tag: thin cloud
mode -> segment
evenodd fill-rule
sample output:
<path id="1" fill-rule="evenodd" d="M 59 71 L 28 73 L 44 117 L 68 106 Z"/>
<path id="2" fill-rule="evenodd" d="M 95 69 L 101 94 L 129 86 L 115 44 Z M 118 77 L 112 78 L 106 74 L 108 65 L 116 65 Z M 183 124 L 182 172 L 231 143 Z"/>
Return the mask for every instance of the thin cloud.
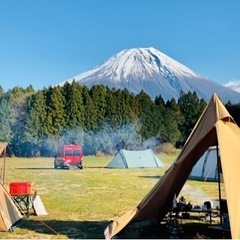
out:
<path id="1" fill-rule="evenodd" d="M 224 86 L 229 88 L 237 92 L 240 92 L 240 80 L 235 79 L 228 82 L 229 83 L 224 84 Z"/>

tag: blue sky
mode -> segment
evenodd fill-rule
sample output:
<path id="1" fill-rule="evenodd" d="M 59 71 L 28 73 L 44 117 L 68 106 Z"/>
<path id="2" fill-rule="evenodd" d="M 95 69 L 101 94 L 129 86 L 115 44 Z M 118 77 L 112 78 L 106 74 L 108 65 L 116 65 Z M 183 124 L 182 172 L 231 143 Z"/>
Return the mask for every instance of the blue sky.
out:
<path id="1" fill-rule="evenodd" d="M 142 47 L 153 47 L 173 58 L 198 73 L 220 84 L 225 84 L 231 81 L 240 80 L 240 0 L 234 0 L 129 0 L 4 0 L 0 0 L 0 84 L 5 91 L 16 86 L 26 87 L 32 84 L 35 90 L 57 84 L 86 71 L 106 60 L 110 57 L 124 49 Z"/>

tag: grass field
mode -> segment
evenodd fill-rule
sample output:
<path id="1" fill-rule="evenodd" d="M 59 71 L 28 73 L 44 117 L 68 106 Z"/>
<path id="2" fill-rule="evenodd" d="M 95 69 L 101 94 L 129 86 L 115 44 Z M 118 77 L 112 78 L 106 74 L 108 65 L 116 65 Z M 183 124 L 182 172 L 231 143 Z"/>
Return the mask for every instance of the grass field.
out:
<path id="1" fill-rule="evenodd" d="M 25 218 L 13 232 L 4 232 L 0 233 L 0 238 L 11 239 L 55 239 L 59 238 L 64 239 L 87 239 L 85 238 L 97 239 L 104 238 L 103 231 L 110 221 L 116 218 L 137 205 L 156 183 L 176 158 L 176 155 L 159 155 L 159 158 L 165 163 L 165 167 L 158 169 L 109 169 L 104 167 L 111 161 L 112 156 L 94 157 L 96 156 L 86 156 L 84 159 L 84 170 L 53 169 L 53 158 L 6 158 L 5 186 L 8 190 L 10 182 L 26 181 L 30 181 L 34 183 L 38 194 L 41 198 L 48 215 L 40 216 L 30 215 L 30 218 Z M 214 199 L 218 197 L 217 183 L 191 181 L 187 181 L 181 193 L 189 201 L 193 204 L 202 204 L 204 200 Z M 1 166 L 3 166 L 3 159 L 0 159 Z"/>

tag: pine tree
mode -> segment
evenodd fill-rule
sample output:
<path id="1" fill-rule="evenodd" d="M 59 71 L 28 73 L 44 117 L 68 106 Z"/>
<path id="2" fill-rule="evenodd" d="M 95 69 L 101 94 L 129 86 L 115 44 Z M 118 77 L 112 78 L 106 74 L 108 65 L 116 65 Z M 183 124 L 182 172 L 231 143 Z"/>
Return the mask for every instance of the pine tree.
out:
<path id="1" fill-rule="evenodd" d="M 10 103 L 5 99 L 7 98 L 1 97 L 0 100 L 0 141 L 8 142 L 8 143 L 10 142 L 12 137 L 11 122 L 11 108 Z"/>
<path id="2" fill-rule="evenodd" d="M 46 127 L 47 119 L 47 112 L 46 108 L 47 108 L 43 91 L 38 91 L 37 93 L 28 98 L 28 115 L 26 121 L 26 129 L 25 133 L 26 141 L 37 143 L 44 138 L 47 134 L 47 125 Z"/>
<path id="3" fill-rule="evenodd" d="M 136 97 L 137 101 L 138 100 L 140 108 L 139 109 L 139 119 L 141 126 L 140 133 L 144 141 L 154 136 L 158 135 L 158 124 L 156 121 L 156 115 L 157 117 L 156 111 L 157 111 L 155 106 L 153 102 L 149 96 L 143 91 L 141 91 Z"/>
<path id="4" fill-rule="evenodd" d="M 235 121 L 238 125 L 239 127 L 240 125 L 240 103 L 236 104 L 233 104 L 229 101 L 225 106 L 227 110 L 228 110 L 230 114 L 234 119 Z"/>
<path id="5" fill-rule="evenodd" d="M 85 86 L 83 86 L 82 92 L 84 111 L 84 130 L 88 131 L 97 129 L 98 125 L 97 113 L 96 108 L 93 102 L 89 92 L 90 92 L 88 88 Z"/>
<path id="6" fill-rule="evenodd" d="M 82 94 L 82 86 L 74 81 L 73 81 L 71 85 L 64 85 L 64 86 L 62 90 L 66 100 L 65 107 L 66 125 L 68 129 L 71 129 L 77 127 L 83 127 L 84 125 L 84 110 Z"/>
<path id="7" fill-rule="evenodd" d="M 33 92 L 29 92 L 22 88 L 16 87 L 11 90 L 8 90 L 8 91 L 5 95 L 11 107 L 11 127 L 13 135 L 13 136 L 11 140 L 11 145 L 14 150 L 14 154 L 17 156 L 20 156 L 24 155 L 26 151 L 29 151 L 26 146 L 25 139 L 25 129 L 27 114 L 27 97 L 33 95 L 31 94 L 35 94 Z"/>
<path id="8" fill-rule="evenodd" d="M 52 136 L 59 137 L 64 129 L 66 128 L 66 124 L 65 105 L 65 99 L 63 95 L 59 86 L 53 87 L 55 88 L 50 87 L 47 92 L 47 100 L 46 105 L 47 103 L 47 112 L 48 118 L 47 122 L 48 134 Z"/>
<path id="9" fill-rule="evenodd" d="M 178 100 L 178 104 L 181 111 L 183 115 L 184 119 L 183 123 L 180 127 L 180 131 L 182 132 L 183 136 L 183 142 L 185 142 L 187 138 L 190 134 L 195 125 L 201 114 L 203 109 L 204 103 L 202 100 L 200 101 L 195 91 L 193 93 L 189 91 L 186 95 L 184 92 L 182 92 L 180 93 L 180 97 Z"/>
<path id="10" fill-rule="evenodd" d="M 112 128 L 115 129 L 119 126 L 121 120 L 118 107 L 117 105 L 118 105 L 116 94 L 116 92 L 115 91 L 108 88 L 107 89 L 107 94 L 106 98 L 107 104 L 105 118 L 106 123 Z"/>
<path id="11" fill-rule="evenodd" d="M 120 107 L 122 110 L 122 120 L 121 125 L 131 124 L 134 123 L 138 122 L 139 105 L 136 99 L 133 95 L 134 94 L 130 94 L 127 89 L 124 89 L 124 90 L 120 92 L 120 95 L 118 99 L 118 103 L 120 103 Z"/>
<path id="12" fill-rule="evenodd" d="M 0 96 L 1 98 L 4 94 L 4 91 L 1 85 L 0 86 Z"/>
<path id="13" fill-rule="evenodd" d="M 98 128 L 101 128 L 102 124 L 104 124 L 106 111 L 107 107 L 106 95 L 107 95 L 106 87 L 102 85 L 94 85 L 91 90 L 90 93 L 92 100 L 93 103 L 95 107 L 95 109 L 97 116 Z"/>

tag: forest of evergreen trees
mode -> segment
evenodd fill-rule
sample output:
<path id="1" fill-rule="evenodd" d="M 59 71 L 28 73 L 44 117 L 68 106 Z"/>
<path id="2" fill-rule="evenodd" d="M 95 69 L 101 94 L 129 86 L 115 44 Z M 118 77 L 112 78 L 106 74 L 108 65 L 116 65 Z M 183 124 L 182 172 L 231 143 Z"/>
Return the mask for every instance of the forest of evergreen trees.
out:
<path id="1" fill-rule="evenodd" d="M 154 148 L 164 143 L 169 143 L 177 147 L 181 147 L 184 143 L 207 104 L 203 99 L 199 99 L 196 93 L 187 93 L 181 92 L 178 99 L 172 99 L 165 102 L 161 96 L 156 97 L 154 101 L 143 91 L 136 95 L 130 94 L 127 89 L 121 90 L 111 89 L 102 85 L 95 85 L 90 89 L 73 81 L 73 84 L 65 83 L 63 87 L 58 86 L 45 88 L 36 92 L 31 85 L 25 89 L 16 86 L 5 93 L 0 85 L 0 141 L 8 142 L 11 150 L 8 154 L 24 157 L 49 156 L 55 155 L 57 147 L 62 143 L 70 144 L 70 143 L 83 145 L 84 154 L 95 154 L 99 152 L 109 154 L 114 154 L 119 148 L 132 149 Z M 225 106 L 238 124 L 240 123 L 240 119 L 239 112 L 240 104 L 233 104 L 229 101 Z"/>

